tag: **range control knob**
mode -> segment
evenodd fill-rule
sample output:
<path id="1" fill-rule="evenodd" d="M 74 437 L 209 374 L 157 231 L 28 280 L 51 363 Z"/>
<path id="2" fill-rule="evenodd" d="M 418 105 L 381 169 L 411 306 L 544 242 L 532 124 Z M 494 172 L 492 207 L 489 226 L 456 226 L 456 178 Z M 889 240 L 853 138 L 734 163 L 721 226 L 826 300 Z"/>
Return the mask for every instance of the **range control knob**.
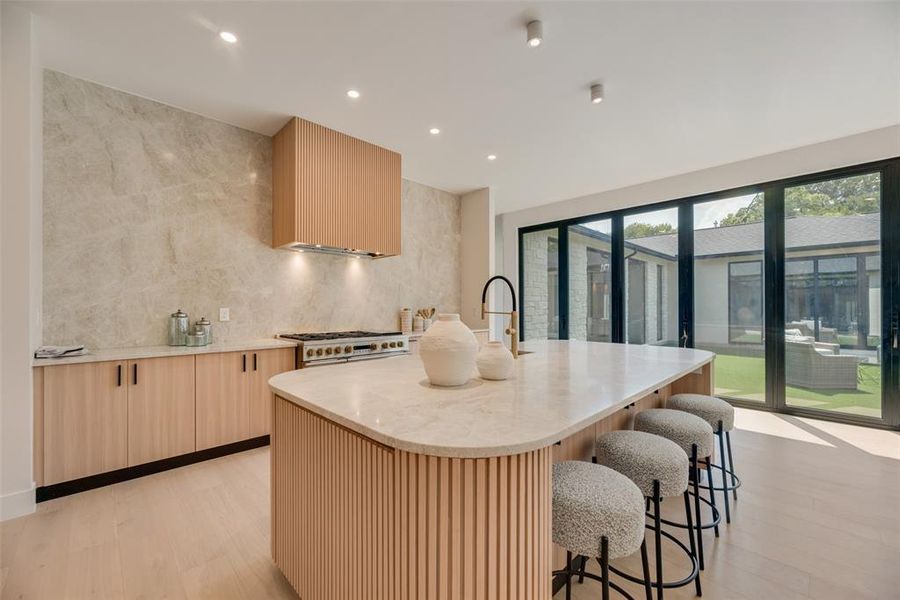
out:
<path id="1" fill-rule="evenodd" d="M 317 350 L 316 348 L 316 355 L 318 356 L 322 356 L 323 352 L 323 350 L 322 348 L 318 348 Z"/>
<path id="2" fill-rule="evenodd" d="M 353 350 L 351 346 L 348 345 L 344 347 L 344 352 L 347 353 L 352 353 L 352 349 Z"/>
<path id="3" fill-rule="evenodd" d="M 334 348 L 334 354 L 339 354 L 342 352 L 342 348 L 338 346 Z"/>
<path id="4" fill-rule="evenodd" d="M 401 347 L 400 348 L 404 347 L 404 343 L 402 340 L 397 342 L 397 347 Z"/>
<path id="5" fill-rule="evenodd" d="M 381 348 L 384 349 L 388 347 L 388 343 L 387 342 L 383 342 L 381 345 Z"/>
<path id="6" fill-rule="evenodd" d="M 314 352 L 315 351 L 311 348 L 307 350 L 306 355 L 309 357 L 313 356 Z"/>
<path id="7" fill-rule="evenodd" d="M 329 347 L 325 349 L 325 353 L 326 355 L 330 355 L 333 353 L 333 349 L 330 347 Z"/>
<path id="8" fill-rule="evenodd" d="M 373 351 L 377 350 L 377 344 L 373 343 L 371 345 L 370 343 L 369 349 Z"/>

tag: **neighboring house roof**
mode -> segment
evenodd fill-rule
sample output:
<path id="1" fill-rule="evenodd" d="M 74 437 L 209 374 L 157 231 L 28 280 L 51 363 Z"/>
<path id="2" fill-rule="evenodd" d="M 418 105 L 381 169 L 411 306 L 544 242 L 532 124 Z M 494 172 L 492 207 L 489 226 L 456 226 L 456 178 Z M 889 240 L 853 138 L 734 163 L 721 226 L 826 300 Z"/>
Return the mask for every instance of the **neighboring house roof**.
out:
<path id="1" fill-rule="evenodd" d="M 785 242 L 787 248 L 803 248 L 870 245 L 880 240 L 880 213 L 859 215 L 831 216 L 802 216 L 785 219 Z M 748 224 L 717 227 L 696 230 L 694 237 L 694 256 L 699 258 L 763 252 L 763 223 Z M 626 241 L 626 247 L 648 252 L 661 257 L 673 259 L 677 256 L 677 234 L 665 234 Z M 585 226 L 576 226 L 579 233 L 609 242 L 609 236 Z"/>

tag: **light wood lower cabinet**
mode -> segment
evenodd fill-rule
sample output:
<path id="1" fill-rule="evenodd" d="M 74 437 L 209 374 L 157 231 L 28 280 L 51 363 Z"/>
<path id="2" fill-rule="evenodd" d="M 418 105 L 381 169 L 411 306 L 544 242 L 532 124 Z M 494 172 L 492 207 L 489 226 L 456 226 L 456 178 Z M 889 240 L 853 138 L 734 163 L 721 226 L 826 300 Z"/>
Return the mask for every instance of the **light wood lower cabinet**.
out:
<path id="1" fill-rule="evenodd" d="M 43 378 L 43 486 L 126 467 L 128 463 L 128 414 L 127 383 L 125 377 L 125 361 L 53 366 L 46 369 Z"/>
<path id="2" fill-rule="evenodd" d="M 248 352 L 231 352 L 201 355 L 196 356 L 196 441 L 197 451 L 249 438 L 249 395 L 250 379 L 248 371 Z"/>
<path id="3" fill-rule="evenodd" d="M 195 381 L 194 356 L 179 356 L 128 361 L 128 465 L 131 466 L 195 451 Z"/>
<path id="4" fill-rule="evenodd" d="M 295 352 L 293 348 L 200 355 L 196 357 L 197 450 L 209 448 L 269 434 L 271 426 L 271 392 L 267 381 L 274 375 L 294 368 Z"/>
<path id="5" fill-rule="evenodd" d="M 267 381 L 276 374 L 295 369 L 295 348 L 280 348 L 245 352 L 213 353 L 123 361 L 96 362 L 35 368 L 35 454 L 35 479 L 40 487 L 172 457 L 270 434 L 272 394 Z"/>
<path id="6" fill-rule="evenodd" d="M 295 366 L 295 348 L 285 348 L 253 352 L 249 407 L 249 437 L 256 437 L 271 434 L 272 402 L 273 394 L 267 382 L 270 378 L 280 373 L 293 370 Z"/>

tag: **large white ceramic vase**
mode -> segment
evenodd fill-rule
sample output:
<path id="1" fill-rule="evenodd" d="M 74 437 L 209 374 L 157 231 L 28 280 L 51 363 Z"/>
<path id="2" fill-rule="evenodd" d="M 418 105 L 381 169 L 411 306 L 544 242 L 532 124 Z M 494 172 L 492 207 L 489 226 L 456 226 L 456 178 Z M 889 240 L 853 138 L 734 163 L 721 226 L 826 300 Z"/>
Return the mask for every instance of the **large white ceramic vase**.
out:
<path id="1" fill-rule="evenodd" d="M 471 330 L 461 321 L 458 314 L 439 314 L 437 319 L 419 340 L 419 352 L 427 375 L 431 384 L 439 386 L 459 386 L 468 382 L 472 376 L 475 368 L 475 357 L 478 351 L 478 342 Z"/>

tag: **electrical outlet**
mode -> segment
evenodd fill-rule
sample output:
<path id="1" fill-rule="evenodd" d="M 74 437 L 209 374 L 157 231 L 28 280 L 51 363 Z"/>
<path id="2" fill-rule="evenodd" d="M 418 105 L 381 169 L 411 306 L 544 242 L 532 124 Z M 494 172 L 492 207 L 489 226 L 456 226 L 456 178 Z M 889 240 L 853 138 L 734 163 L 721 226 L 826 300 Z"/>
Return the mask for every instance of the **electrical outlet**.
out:
<path id="1" fill-rule="evenodd" d="M 225 322 L 230 321 L 230 308 L 219 308 L 219 322 Z"/>

